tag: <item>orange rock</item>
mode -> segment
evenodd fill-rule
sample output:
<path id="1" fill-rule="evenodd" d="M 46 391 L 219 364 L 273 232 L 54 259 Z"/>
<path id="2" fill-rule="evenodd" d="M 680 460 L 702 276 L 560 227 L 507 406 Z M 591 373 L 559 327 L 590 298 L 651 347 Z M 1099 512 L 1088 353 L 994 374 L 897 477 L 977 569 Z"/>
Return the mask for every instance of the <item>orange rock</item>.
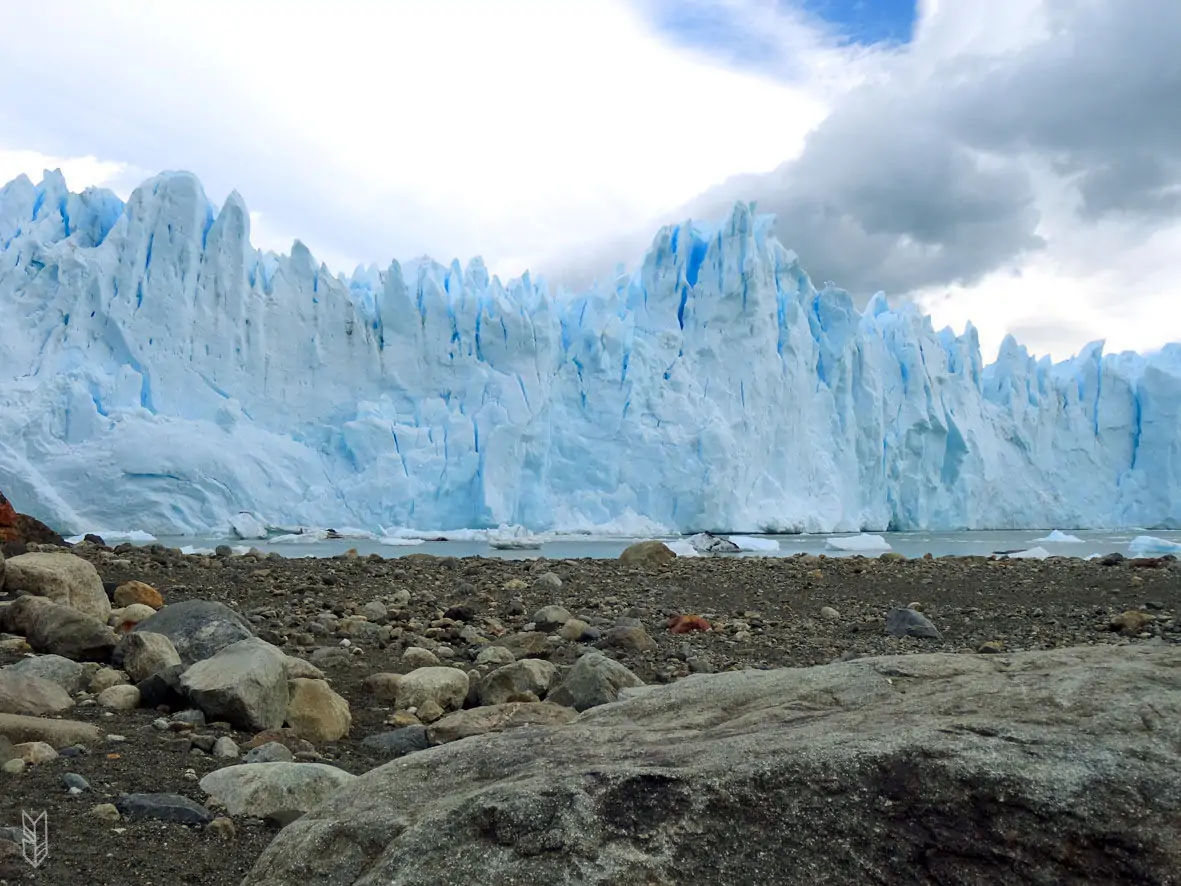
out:
<path id="1" fill-rule="evenodd" d="M 119 585 L 114 592 L 114 602 L 116 606 L 123 607 L 136 603 L 145 604 L 157 610 L 164 606 L 164 600 L 157 590 L 144 582 L 132 580 Z"/>
<path id="2" fill-rule="evenodd" d="M 684 634 L 692 632 L 706 632 L 712 629 L 710 623 L 705 619 L 696 615 L 681 615 L 670 618 L 667 623 L 670 633 L 677 634 Z"/>

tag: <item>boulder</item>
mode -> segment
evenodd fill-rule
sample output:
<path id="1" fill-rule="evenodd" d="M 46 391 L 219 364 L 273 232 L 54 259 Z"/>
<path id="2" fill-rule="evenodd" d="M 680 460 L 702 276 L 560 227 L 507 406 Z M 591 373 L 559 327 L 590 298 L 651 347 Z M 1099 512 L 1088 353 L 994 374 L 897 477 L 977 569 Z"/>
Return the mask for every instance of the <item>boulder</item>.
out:
<path id="1" fill-rule="evenodd" d="M 495 640 L 492 645 L 506 649 L 517 659 L 528 658 L 544 658 L 550 655 L 553 650 L 553 643 L 546 633 L 539 631 L 530 631 L 505 635 Z"/>
<path id="2" fill-rule="evenodd" d="M 107 661 L 119 638 L 103 623 L 68 606 L 57 604 L 43 597 L 25 596 L 0 609 L 0 629 L 24 635 L 29 645 L 36 651 L 56 654 L 74 660 Z"/>
<path id="3" fill-rule="evenodd" d="M 164 601 L 158 590 L 144 582 L 132 580 L 117 586 L 113 594 L 113 601 L 115 606 L 122 607 L 133 605 L 145 605 L 157 611 L 164 606 Z"/>
<path id="4" fill-rule="evenodd" d="M 431 701 L 445 712 L 457 710 L 462 707 L 467 696 L 469 684 L 468 674 L 455 668 L 445 667 L 427 667 L 417 669 L 402 676 L 397 688 L 396 707 L 401 710 L 409 708 L 420 708 Z"/>
<path id="5" fill-rule="evenodd" d="M 199 781 L 200 788 L 234 817 L 242 815 L 260 818 L 285 810 L 309 811 L 338 789 L 355 781 L 357 776 L 337 767 L 319 763 L 265 762 L 229 766 L 210 773 Z"/>
<path id="6" fill-rule="evenodd" d="M 669 563 L 676 559 L 676 553 L 661 541 L 649 540 L 635 543 L 627 547 L 620 555 L 619 560 L 625 564 L 633 564 L 660 565 Z"/>
<path id="7" fill-rule="evenodd" d="M 142 699 L 140 691 L 135 685 L 114 685 L 99 693 L 96 699 L 97 703 L 103 707 L 112 710 L 127 711 L 134 710 L 139 707 Z"/>
<path id="8" fill-rule="evenodd" d="M 138 683 L 173 666 L 182 664 L 180 657 L 168 635 L 146 632 L 127 633 L 118 645 L 122 655 L 123 667 L 131 681 Z"/>
<path id="9" fill-rule="evenodd" d="M 254 732 L 282 726 L 289 702 L 288 684 L 284 663 L 285 655 L 274 646 L 256 638 L 249 638 L 229 645 L 211 657 L 189 667 L 180 677 L 181 685 L 195 704 L 204 712 L 209 720 L 223 720 L 238 728 Z"/>
<path id="10" fill-rule="evenodd" d="M 1176 811 L 1181 808 L 1181 647 L 1095 646 L 997 656 L 930 654 L 871 658 L 807 668 L 697 675 L 585 714 L 569 726 L 501 732 L 435 748 L 370 770 L 279 833 L 260 856 L 242 886 L 278 886 L 292 882 L 506 883 L 692 883 L 702 886 L 739 883 L 1170 883 L 1181 868 Z"/>
<path id="11" fill-rule="evenodd" d="M 22 590 L 36 596 L 43 597 L 105 623 L 111 611 L 110 603 L 96 569 L 89 561 L 68 553 L 27 553 L 7 559 L 5 567 L 5 587 L 7 591 Z"/>
<path id="12" fill-rule="evenodd" d="M 118 633 L 127 633 L 138 624 L 155 615 L 156 610 L 144 604 L 134 603 L 121 608 L 112 609 L 111 615 L 108 619 L 108 625 Z"/>
<path id="13" fill-rule="evenodd" d="M 556 667 L 549 662 L 538 659 L 525 659 L 492 671 L 479 685 L 479 699 L 481 705 L 498 705 L 516 701 L 537 701 L 543 698 L 555 680 L 557 673 Z"/>
<path id="14" fill-rule="evenodd" d="M 152 820 L 185 825 L 204 825 L 213 820 L 213 815 L 204 807 L 189 798 L 175 794 L 141 794 L 121 795 L 114 804 L 121 815 L 129 821 Z"/>
<path id="15" fill-rule="evenodd" d="M 623 665 L 599 653 L 591 653 L 580 657 L 559 686 L 549 693 L 548 700 L 554 703 L 571 707 L 579 711 L 585 711 L 592 707 L 616 701 L 622 688 L 644 686 L 643 681 Z"/>
<path id="16" fill-rule="evenodd" d="M 73 694 L 81 690 L 85 681 L 85 670 L 81 664 L 59 655 L 47 654 L 23 659 L 9 666 L 5 670 L 27 676 L 34 676 L 54 682 L 67 692 Z"/>
<path id="17" fill-rule="evenodd" d="M 0 713 L 36 716 L 58 714 L 72 707 L 74 703 L 69 693 L 55 682 L 39 677 L 17 673 L 9 668 L 0 669 Z"/>
<path id="18" fill-rule="evenodd" d="M 425 727 L 418 725 L 405 727 L 368 736 L 361 741 L 362 746 L 384 757 L 395 758 L 426 749 L 432 746 Z"/>
<path id="19" fill-rule="evenodd" d="M 569 724 L 579 715 L 571 708 L 546 702 L 513 702 L 479 707 L 455 712 L 444 717 L 427 727 L 427 736 L 432 744 L 442 744 L 478 735 L 530 726 L 549 726 Z"/>
<path id="20" fill-rule="evenodd" d="M 244 617 L 223 604 L 212 601 L 193 599 L 166 605 L 150 618 L 136 624 L 132 631 L 164 634 L 171 640 L 184 665 L 191 665 L 209 658 L 230 645 L 252 637 L 253 633 Z"/>
<path id="21" fill-rule="evenodd" d="M 329 687 L 323 679 L 296 678 L 288 682 L 289 701 L 286 713 L 286 721 L 297 736 L 317 744 L 337 741 L 348 735 L 352 720 L 348 702 Z"/>
<path id="22" fill-rule="evenodd" d="M 925 639 L 943 640 L 942 634 L 934 624 L 921 612 L 913 608 L 893 608 L 886 614 L 886 633 L 892 636 L 900 638 L 907 637 Z"/>

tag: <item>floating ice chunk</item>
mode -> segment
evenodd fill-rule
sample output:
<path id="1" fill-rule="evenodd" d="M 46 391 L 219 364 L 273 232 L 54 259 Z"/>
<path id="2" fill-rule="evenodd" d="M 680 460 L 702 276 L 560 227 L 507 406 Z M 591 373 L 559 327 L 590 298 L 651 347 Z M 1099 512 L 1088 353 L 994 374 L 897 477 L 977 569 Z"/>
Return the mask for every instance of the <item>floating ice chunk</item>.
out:
<path id="1" fill-rule="evenodd" d="M 737 553 L 741 548 L 731 540 L 714 535 L 708 532 L 702 532 L 689 537 L 688 544 L 698 553 L 709 554 Z"/>
<path id="2" fill-rule="evenodd" d="M 1009 559 L 1044 559 L 1052 556 L 1050 552 L 1041 546 L 1025 550 L 1010 553 L 1005 556 Z"/>
<path id="3" fill-rule="evenodd" d="M 1062 532 L 1056 529 L 1051 531 L 1048 535 L 1042 538 L 1033 539 L 1035 543 L 1083 544 L 1084 540 L 1076 536 Z"/>
<path id="4" fill-rule="evenodd" d="M 857 536 L 838 538 L 830 538 L 826 540 L 826 545 L 829 549 L 848 552 L 879 551 L 888 551 L 892 548 L 881 535 L 862 534 Z"/>
<path id="5" fill-rule="evenodd" d="M 214 549 L 192 546 L 194 545 L 185 545 L 180 548 L 181 553 L 185 555 L 212 555 L 215 553 Z"/>
<path id="6" fill-rule="evenodd" d="M 524 527 L 501 525 L 498 529 L 487 534 L 487 542 L 492 548 L 500 550 L 535 550 L 540 549 L 545 537 L 529 533 Z"/>
<path id="7" fill-rule="evenodd" d="M 666 540 L 664 543 L 677 557 L 700 557 L 701 555 L 687 539 Z"/>
<path id="8" fill-rule="evenodd" d="M 1135 538 L 1128 544 L 1129 552 L 1135 554 L 1154 554 L 1181 553 L 1181 544 L 1157 537 L 1142 535 Z"/>
<path id="9" fill-rule="evenodd" d="M 412 538 L 393 536 L 380 536 L 375 540 L 380 544 L 386 546 L 415 546 L 423 544 L 424 540 L 419 538 Z"/>
<path id="10" fill-rule="evenodd" d="M 232 546 L 231 549 L 234 554 L 241 556 L 249 553 L 252 549 L 251 547 L 242 545 Z"/>
<path id="11" fill-rule="evenodd" d="M 774 539 L 735 535 L 728 536 L 730 541 L 737 545 L 739 550 L 746 552 L 775 552 L 780 550 L 780 545 L 778 541 Z"/>
<path id="12" fill-rule="evenodd" d="M 278 544 L 307 544 L 325 541 L 329 539 L 329 535 L 327 530 L 316 530 L 312 529 L 294 533 L 280 535 L 273 538 L 269 539 L 268 543 L 273 545 Z"/>
<path id="13" fill-rule="evenodd" d="M 114 530 L 110 531 L 93 531 L 87 534 L 100 536 L 106 544 L 127 542 L 135 544 L 149 544 L 157 541 L 157 537 L 145 531 L 137 530 L 121 531 Z M 64 540 L 70 544 L 77 544 L 84 541 L 85 534 L 68 537 Z"/>
<path id="14" fill-rule="evenodd" d="M 248 512 L 240 512 L 230 518 L 230 527 L 235 537 L 246 540 L 251 539 L 265 539 L 268 533 L 265 524 L 254 515 Z"/>

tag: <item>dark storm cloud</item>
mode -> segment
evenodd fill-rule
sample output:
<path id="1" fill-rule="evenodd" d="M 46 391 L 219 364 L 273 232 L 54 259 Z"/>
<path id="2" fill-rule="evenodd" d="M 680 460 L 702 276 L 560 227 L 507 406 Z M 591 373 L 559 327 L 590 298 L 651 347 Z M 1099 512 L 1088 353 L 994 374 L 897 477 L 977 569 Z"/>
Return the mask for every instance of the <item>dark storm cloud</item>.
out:
<path id="1" fill-rule="evenodd" d="M 1140 222 L 1161 223 L 1181 214 L 1181 3 L 1176 0 L 1046 0 L 1051 35 L 1022 49 L 991 57 L 958 57 L 935 64 L 920 64 L 923 45 L 885 60 L 890 72 L 838 99 L 829 117 L 809 136 L 802 154 L 766 175 L 734 177 L 692 201 L 680 214 L 712 220 L 726 214 L 736 200 L 757 200 L 760 210 L 778 214 L 780 239 L 799 253 L 803 264 L 818 281 L 831 280 L 863 297 L 879 289 L 898 294 L 934 285 L 971 284 L 992 271 L 1015 264 L 1044 245 L 1036 233 L 1040 216 L 1030 172 L 1031 160 L 1054 169 L 1078 188 L 1080 222 L 1093 222 L 1115 214 Z"/>

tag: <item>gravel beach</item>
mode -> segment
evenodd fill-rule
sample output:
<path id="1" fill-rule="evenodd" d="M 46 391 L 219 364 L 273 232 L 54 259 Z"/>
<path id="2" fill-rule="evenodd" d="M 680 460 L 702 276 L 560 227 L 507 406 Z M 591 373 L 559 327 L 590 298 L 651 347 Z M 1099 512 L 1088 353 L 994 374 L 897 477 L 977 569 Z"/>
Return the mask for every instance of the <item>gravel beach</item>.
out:
<path id="1" fill-rule="evenodd" d="M 480 702 L 478 683 L 503 662 L 480 651 L 508 637 L 530 648 L 506 657 L 549 662 L 554 687 L 588 649 L 616 660 L 646 684 L 672 682 L 693 673 L 746 669 L 795 668 L 872 655 L 948 652 L 974 656 L 1097 644 L 1181 644 L 1181 565 L 1171 558 L 1135 560 L 1006 560 L 975 558 L 699 558 L 668 561 L 459 559 L 414 555 L 391 559 L 345 555 L 331 559 L 285 559 L 274 556 L 187 556 L 166 548 L 82 544 L 69 551 L 93 563 L 109 595 L 135 581 L 158 591 L 167 605 L 198 599 L 223 604 L 241 615 L 256 636 L 318 670 L 349 706 L 348 736 L 314 743 L 281 736 L 299 760 L 323 762 L 356 775 L 386 763 L 394 752 L 366 738 L 438 720 L 436 712 L 402 710 L 371 675 L 400 674 L 435 665 L 471 672 L 466 708 Z M 100 738 L 12 771 L 0 772 L 0 827 L 20 827 L 22 811 L 49 816 L 49 856 L 38 869 L 26 863 L 12 843 L 0 843 L 0 883 L 77 884 L 231 884 L 241 879 L 289 816 L 259 817 L 219 810 L 199 783 L 209 772 L 238 763 L 239 755 L 216 756 L 212 746 L 247 751 L 253 731 L 217 722 L 174 722 L 171 707 L 121 710 L 87 681 L 62 717 L 97 725 Z M 218 813 L 216 822 L 199 827 L 120 813 L 110 806 L 133 794 L 178 794 Z M 887 613 L 908 608 L 928 618 L 938 637 L 890 636 Z M 12 632 L 0 638 L 0 666 L 16 665 L 32 653 Z M 100 665 L 88 664 L 82 679 L 92 681 Z"/>

